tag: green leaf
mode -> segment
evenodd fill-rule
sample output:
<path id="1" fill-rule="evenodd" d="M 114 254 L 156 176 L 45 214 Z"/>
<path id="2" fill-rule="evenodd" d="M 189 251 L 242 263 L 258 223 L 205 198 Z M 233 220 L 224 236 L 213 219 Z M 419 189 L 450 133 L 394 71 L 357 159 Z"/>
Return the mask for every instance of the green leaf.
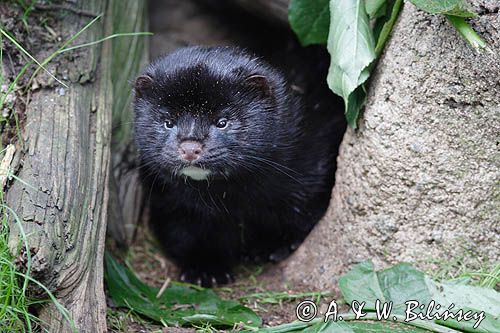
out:
<path id="1" fill-rule="evenodd" d="M 470 5 L 466 0 L 410 0 L 416 7 L 431 14 L 443 14 L 462 17 L 473 17 L 477 16 Z"/>
<path id="2" fill-rule="evenodd" d="M 392 30 L 398 16 L 401 8 L 403 4 L 403 0 L 395 0 L 390 11 L 390 15 L 387 15 L 376 20 L 374 28 L 374 35 L 377 42 L 375 48 L 375 52 L 378 58 L 383 50 Z"/>
<path id="3" fill-rule="evenodd" d="M 319 44 L 325 44 L 327 40 L 330 21 L 329 6 L 329 0 L 291 0 L 289 4 L 288 14 L 290 24 L 293 30 L 297 35 L 302 45 Z"/>
<path id="4" fill-rule="evenodd" d="M 365 4 L 366 12 L 370 18 L 371 19 L 377 18 L 385 15 L 386 11 L 387 4 L 387 0 L 365 0 Z"/>
<path id="5" fill-rule="evenodd" d="M 365 82 L 369 75 L 368 68 L 375 58 L 375 43 L 363 0 L 330 0 L 330 6 L 331 22 L 329 31 L 327 47 L 331 57 L 331 62 L 327 79 L 328 84 L 331 90 L 336 94 L 344 98 L 345 109 L 350 118 L 349 123 L 351 127 L 355 127 L 357 116 L 363 104 L 363 100 L 358 99 L 364 95 L 358 90 L 352 97 L 351 95 L 359 86 Z"/>
<path id="6" fill-rule="evenodd" d="M 384 296 L 379 284 L 377 276 L 374 270 L 373 262 L 369 261 L 366 261 L 355 266 L 347 273 L 339 279 L 339 287 L 347 303 L 351 303 L 355 300 L 360 301 L 365 301 L 374 304 L 377 299 L 384 300 Z M 359 287 L 363 285 L 363 289 Z"/>
<path id="7" fill-rule="evenodd" d="M 383 322 L 359 322 L 354 321 L 352 322 L 327 322 L 327 324 L 318 331 L 313 332 L 325 332 L 323 333 L 332 332 L 344 332 L 349 333 L 374 332 L 401 333 L 427 333 L 430 331 L 400 323 L 392 323 L 387 321 Z"/>
<path id="8" fill-rule="evenodd" d="M 407 324 L 401 322 L 377 321 L 373 315 L 368 321 L 344 321 L 332 321 L 330 320 L 325 323 L 322 319 L 315 319 L 314 321 L 306 323 L 297 321 L 292 323 L 280 325 L 275 327 L 260 329 L 258 333 L 286 333 L 290 332 L 313 333 L 359 333 L 370 332 L 405 333 L 425 333 L 430 332 L 430 330 L 417 327 L 413 327 Z"/>
<path id="9" fill-rule="evenodd" d="M 492 289 L 482 288 L 473 286 L 450 283 L 436 283 L 426 276 L 426 282 L 434 301 L 447 309 L 451 304 L 455 304 L 453 310 L 462 309 L 465 311 L 471 310 L 473 312 L 485 311 L 485 318 L 477 329 L 473 328 L 475 321 L 462 321 L 450 320 L 444 321 L 440 320 L 436 321 L 440 324 L 469 332 L 500 332 L 500 294 Z"/>
<path id="10" fill-rule="evenodd" d="M 160 289 L 146 285 L 135 276 L 130 270 L 116 262 L 110 255 L 106 255 L 106 271 L 105 278 L 110 297 L 116 306 L 124 307 L 158 322 L 163 322 L 169 325 L 196 325 L 209 323 L 215 326 L 232 327 L 236 324 L 242 323 L 242 327 L 253 328 L 261 326 L 262 321 L 252 310 L 234 301 L 220 299 L 212 290 L 181 284 L 174 283 L 166 289 L 160 298 L 156 297 Z"/>
<path id="11" fill-rule="evenodd" d="M 468 332 L 500 332 L 500 320 L 498 316 L 500 312 L 500 294 L 494 290 L 454 283 L 440 283 L 433 281 L 427 276 L 407 263 L 399 264 L 380 272 L 374 272 L 372 262 L 365 262 L 355 266 L 352 270 L 339 279 L 339 286 L 346 301 L 350 303 L 355 300 L 359 302 L 366 301 L 365 310 L 375 311 L 375 302 L 378 298 L 382 302 L 393 302 L 393 308 L 391 313 L 405 315 L 407 307 L 406 302 L 414 300 L 427 306 L 432 300 L 441 306 L 440 310 L 435 309 L 434 312 L 442 313 L 454 304 L 450 311 L 454 313 L 461 309 L 465 312 L 469 310 L 477 314 L 484 313 L 484 318 L 478 327 L 473 327 L 480 317 L 467 321 L 458 321 L 454 319 L 442 320 L 435 320 L 434 323 Z M 421 310 L 413 309 L 415 313 L 420 312 L 425 313 L 426 308 Z"/>
<path id="12" fill-rule="evenodd" d="M 357 120 L 360 112 L 365 103 L 366 94 L 366 90 L 363 84 L 354 90 L 348 97 L 348 103 L 346 103 L 346 108 L 345 112 L 346 118 L 348 124 L 351 128 L 356 129 L 357 125 Z"/>
<path id="13" fill-rule="evenodd" d="M 430 331 L 416 327 L 412 327 L 408 325 L 400 323 L 393 323 L 387 321 L 383 322 L 355 322 L 349 323 L 355 333 L 362 332 L 379 332 L 402 333 L 427 333 Z"/>
<path id="14" fill-rule="evenodd" d="M 472 8 L 469 3 L 465 0 L 409 0 L 418 8 L 432 14 L 442 14 L 446 16 L 450 22 L 470 45 L 475 49 L 480 51 L 484 49 L 489 50 L 486 43 L 473 29 L 465 20 L 464 18 L 471 17 L 476 17 L 477 15 Z"/>

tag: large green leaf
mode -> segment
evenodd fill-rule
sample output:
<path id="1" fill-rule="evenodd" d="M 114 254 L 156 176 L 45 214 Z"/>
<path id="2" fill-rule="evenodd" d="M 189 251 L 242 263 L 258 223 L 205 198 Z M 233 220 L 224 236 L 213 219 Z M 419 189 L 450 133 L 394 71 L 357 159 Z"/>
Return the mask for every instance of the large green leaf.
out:
<path id="1" fill-rule="evenodd" d="M 347 303 L 350 303 L 355 300 L 368 302 L 374 304 L 377 299 L 385 301 L 384 295 L 378 282 L 378 278 L 374 270 L 373 263 L 369 261 L 367 261 L 357 265 L 351 270 L 339 279 L 339 287 L 343 294 L 344 298 Z M 361 288 L 358 286 L 369 286 Z"/>
<path id="2" fill-rule="evenodd" d="M 234 301 L 220 299 L 212 290 L 174 283 L 164 291 L 160 298 L 155 297 L 160 289 L 146 285 L 141 281 L 127 268 L 119 264 L 110 256 L 106 254 L 106 272 L 105 277 L 109 295 L 116 306 L 128 308 L 155 321 L 172 325 L 201 324 L 208 323 L 217 326 L 233 327 L 236 323 L 246 327 L 259 327 L 262 323 L 261 319 L 250 309 Z"/>
<path id="3" fill-rule="evenodd" d="M 332 321 L 328 321 L 327 323 L 319 323 L 303 331 L 304 333 L 308 332 L 337 333 L 337 332 L 344 333 L 362 333 L 373 332 L 402 333 L 427 333 L 430 331 L 399 323 L 383 322 L 363 322 L 359 321 L 345 322 L 340 321 L 336 322 Z"/>
<path id="4" fill-rule="evenodd" d="M 433 281 L 427 276 L 410 265 L 402 263 L 380 272 L 375 272 L 371 262 L 364 262 L 356 266 L 349 272 L 339 279 L 339 286 L 346 301 L 350 303 L 355 300 L 359 302 L 366 301 L 365 310 L 375 311 L 375 302 L 378 298 L 381 302 L 393 302 L 392 314 L 405 315 L 407 307 L 406 302 L 414 300 L 421 304 L 427 305 L 432 301 L 441 306 L 439 310 L 435 309 L 434 312 L 442 313 L 453 304 L 451 311 L 455 313 L 461 308 L 464 312 L 470 310 L 475 313 L 483 312 L 485 317 L 477 328 L 473 327 L 479 319 L 457 321 L 453 319 L 443 320 L 435 320 L 436 323 L 468 332 L 500 332 L 500 295 L 495 290 L 453 283 L 440 283 Z M 413 309 L 415 313 L 421 312 L 425 314 L 426 308 L 421 310 Z"/>
<path id="5" fill-rule="evenodd" d="M 260 329 L 258 333 L 286 333 L 290 332 L 311 333 L 364 333 L 368 332 L 381 333 L 426 333 L 430 332 L 429 330 L 411 326 L 400 322 L 381 321 L 377 321 L 373 317 L 371 321 L 329 321 L 325 322 L 321 319 L 317 319 L 312 322 L 299 322 L 299 321 L 270 328 Z"/>
<path id="6" fill-rule="evenodd" d="M 354 90 L 349 96 L 346 105 L 345 114 L 347 122 L 352 128 L 356 128 L 357 120 L 359 114 L 365 103 L 366 95 L 366 90 L 364 85 L 361 85 Z"/>
<path id="7" fill-rule="evenodd" d="M 369 75 L 368 66 L 375 60 L 375 43 L 363 0 L 330 0 L 330 6 L 331 22 L 329 31 L 327 47 L 331 57 L 331 62 L 327 79 L 330 89 L 335 93 L 343 98 L 345 103 L 348 122 L 351 127 L 356 127 L 356 121 L 357 115 L 364 102 L 358 98 L 350 98 L 351 94 L 360 86 L 365 82 Z M 356 95 L 365 95 L 357 92 Z"/>
<path id="8" fill-rule="evenodd" d="M 288 11 L 289 22 L 293 30 L 297 35 L 302 45 L 319 44 L 325 44 L 327 41 L 330 23 L 330 10 L 329 6 L 330 0 L 290 0 Z M 387 7 L 387 0 L 364 0 L 366 11 L 370 19 L 374 19 L 386 15 Z"/>
<path id="9" fill-rule="evenodd" d="M 443 14 L 455 16 L 466 17 L 473 17 L 477 15 L 473 10 L 469 3 L 465 0 L 410 0 L 416 7 L 422 10 L 432 14 Z"/>
<path id="10" fill-rule="evenodd" d="M 388 0 L 363 0 L 365 1 L 365 5 L 366 11 L 370 19 L 372 19 L 385 15 L 386 8 Z"/>
<path id="11" fill-rule="evenodd" d="M 319 44 L 325 44 L 327 40 L 330 21 L 329 6 L 329 0 L 291 0 L 289 4 L 288 14 L 291 27 L 297 35 L 302 45 Z"/>

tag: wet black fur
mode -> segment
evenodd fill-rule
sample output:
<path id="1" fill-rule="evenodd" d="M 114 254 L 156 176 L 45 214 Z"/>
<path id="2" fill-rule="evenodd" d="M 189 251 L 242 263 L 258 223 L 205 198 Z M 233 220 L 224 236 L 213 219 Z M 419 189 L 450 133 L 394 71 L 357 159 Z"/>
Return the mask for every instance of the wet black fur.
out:
<path id="1" fill-rule="evenodd" d="M 179 265 L 186 280 L 209 286 L 212 282 L 225 283 L 232 268 L 245 257 L 268 260 L 271 254 L 278 254 L 277 259 L 287 253 L 291 245 L 301 242 L 326 210 L 334 180 L 337 134 L 331 110 L 305 108 L 287 85 L 281 74 L 259 59 L 235 48 L 223 47 L 211 48 L 193 47 L 181 49 L 152 63 L 142 74 L 146 81 L 137 81 L 134 104 L 136 141 L 141 155 L 142 171 L 146 187 L 146 198 L 149 202 L 153 230 L 167 254 Z M 204 144 L 204 153 L 196 165 L 213 171 L 208 180 L 196 181 L 177 173 L 185 165 L 179 157 L 178 144 L 183 140 L 197 140 Z M 227 129 L 219 129 L 214 125 L 221 116 L 230 121 Z M 177 126 L 169 130 L 163 126 L 166 119 L 173 121 Z"/>

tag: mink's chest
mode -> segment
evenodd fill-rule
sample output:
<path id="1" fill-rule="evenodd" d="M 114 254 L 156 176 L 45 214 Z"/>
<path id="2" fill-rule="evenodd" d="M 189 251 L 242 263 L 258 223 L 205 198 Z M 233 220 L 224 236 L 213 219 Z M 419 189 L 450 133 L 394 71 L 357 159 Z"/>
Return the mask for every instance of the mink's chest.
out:
<path id="1" fill-rule="evenodd" d="M 251 183 L 242 183 L 221 181 L 203 182 L 188 181 L 174 184 L 167 190 L 171 207 L 176 210 L 181 210 L 194 219 L 199 218 L 240 223 L 246 223 L 273 222 L 277 223 L 288 218 L 293 212 L 293 200 L 286 192 L 271 188 L 264 184 L 255 182 Z"/>

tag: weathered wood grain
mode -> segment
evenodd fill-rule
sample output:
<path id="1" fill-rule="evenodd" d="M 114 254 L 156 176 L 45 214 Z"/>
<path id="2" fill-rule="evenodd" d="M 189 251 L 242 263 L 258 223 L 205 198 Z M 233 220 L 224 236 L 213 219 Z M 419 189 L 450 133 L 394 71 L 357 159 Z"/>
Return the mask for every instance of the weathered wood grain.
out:
<path id="1" fill-rule="evenodd" d="M 131 106 L 132 92 L 132 81 L 149 59 L 149 47 L 148 38 L 141 36 L 135 36 L 126 38 L 118 38 L 113 41 L 113 60 L 111 77 L 113 85 L 113 100 L 112 164 L 108 230 L 108 235 L 121 245 L 126 246 L 130 244 L 142 211 L 142 190 L 139 177 L 139 171 L 136 164 L 136 151 L 134 146 L 132 129 L 133 115 Z M 114 19 L 114 32 L 148 31 L 148 23 L 146 1 L 126 0 L 128 1 L 115 1 L 113 9 L 115 18 L 127 17 L 127 19 Z"/>
<path id="2" fill-rule="evenodd" d="M 56 85 L 47 77 L 38 78 L 42 88 L 33 92 L 26 110 L 26 121 L 22 136 L 24 151 L 18 176 L 23 182 L 15 181 L 7 193 L 6 202 L 20 218 L 21 226 L 12 218 L 10 240 L 11 247 L 14 253 L 22 240 L 21 225 L 27 237 L 32 259 L 31 275 L 44 284 L 69 311 L 78 332 L 106 332 L 106 306 L 103 285 L 103 258 L 107 217 L 111 160 L 110 149 L 111 145 L 112 117 L 130 117 L 127 108 L 129 91 L 127 75 L 135 70 L 125 65 L 125 57 L 142 57 L 143 47 L 136 39 L 122 39 L 121 44 L 108 41 L 95 46 L 77 50 L 58 57 L 49 64 L 49 68 L 65 81 L 69 88 Z M 131 22 L 137 22 L 142 28 L 144 19 L 143 1 L 93 0 L 86 1 L 78 0 L 72 4 L 76 9 L 103 14 L 102 18 L 79 37 L 75 44 L 97 40 L 112 33 L 125 32 Z M 71 332 L 71 327 L 52 304 L 41 309 L 41 317 L 50 332 Z M 71 37 L 90 21 L 88 17 L 71 13 L 61 13 L 60 31 L 64 39 Z"/>

